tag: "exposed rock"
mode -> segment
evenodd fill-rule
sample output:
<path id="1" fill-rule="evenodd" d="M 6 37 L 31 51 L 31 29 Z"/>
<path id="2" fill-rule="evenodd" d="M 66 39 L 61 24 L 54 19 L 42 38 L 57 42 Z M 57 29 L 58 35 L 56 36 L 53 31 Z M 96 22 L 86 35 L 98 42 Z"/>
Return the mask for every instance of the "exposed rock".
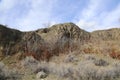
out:
<path id="1" fill-rule="evenodd" d="M 76 42 L 83 43 L 89 41 L 91 36 L 90 33 L 81 29 L 76 25 L 73 23 L 65 23 L 63 24 L 57 24 L 52 26 L 48 28 L 42 29 L 37 30 L 36 33 L 41 36 L 42 39 L 44 39 L 44 41 L 48 43 L 51 49 L 49 49 L 53 52 L 51 53 L 55 55 L 60 55 L 58 54 L 62 52 L 60 51 L 66 52 L 64 51 L 68 51 L 70 47 L 74 47 L 77 45 L 75 44 L 74 46 L 74 43 L 78 43 Z"/>
<path id="2" fill-rule="evenodd" d="M 22 38 L 22 41 L 19 43 L 24 44 L 22 46 L 24 47 L 26 52 L 33 52 L 37 53 L 41 51 L 37 51 L 39 50 L 41 46 L 45 45 L 45 43 L 43 39 L 40 37 L 42 36 L 40 36 L 34 32 L 27 32 L 26 34 L 25 32 Z"/>
<path id="3" fill-rule="evenodd" d="M 47 43 L 42 39 L 40 35 L 36 34 L 36 32 L 25 32 L 23 36 L 22 35 L 22 39 L 19 44 L 21 44 L 19 48 L 20 51 L 24 53 L 23 54 L 22 56 L 32 56 L 38 60 L 45 59 L 46 58 L 45 55 L 45 51 L 47 55 L 48 54 L 49 56 L 49 53 L 47 49 Z M 47 58 L 49 59 L 48 56 Z"/>
<path id="4" fill-rule="evenodd" d="M 80 39 L 78 40 L 88 40 L 90 37 L 90 33 L 85 31 L 81 29 L 76 25 L 73 23 L 66 23 L 62 24 L 58 24 L 54 25 L 49 28 L 41 29 L 36 31 L 41 37 L 47 41 L 48 41 L 52 40 L 52 42 L 54 38 L 54 41 L 57 41 L 65 37 L 68 38 L 76 40 Z"/>
<path id="5" fill-rule="evenodd" d="M 5 26 L 1 25 L 0 26 L 0 44 L 3 45 L 10 43 L 8 42 L 14 43 L 20 39 L 22 32 L 19 31 L 14 29 L 10 29 Z"/>
<path id="6" fill-rule="evenodd" d="M 93 38 L 99 40 L 106 40 L 104 41 L 109 40 L 120 40 L 120 29 L 118 28 L 112 28 L 114 29 L 102 30 L 95 31 L 91 33 Z"/>
<path id="7" fill-rule="evenodd" d="M 22 58 L 24 56 L 32 56 L 37 59 L 40 60 L 48 59 L 52 56 L 57 54 L 57 55 L 62 51 L 64 52 L 68 50 L 66 49 L 71 49 L 75 50 L 76 49 L 80 49 L 84 43 L 85 44 L 89 43 L 94 44 L 97 42 L 108 41 L 119 41 L 120 39 L 120 29 L 118 28 L 117 28 L 106 30 L 95 31 L 91 33 L 81 29 L 76 25 L 73 23 L 66 23 L 62 24 L 57 24 L 52 26 L 48 28 L 41 29 L 34 31 L 26 32 L 22 32 L 18 30 L 7 28 L 6 26 L 2 25 L 0 25 L 0 56 L 1 58 L 1 54 L 5 56 L 9 55 L 13 55 L 19 53 L 21 53 Z M 90 52 L 92 48 L 90 47 L 89 49 L 83 50 Z M 113 54 L 117 54 L 120 51 L 117 52 Z M 76 41 L 75 43 L 73 42 Z M 83 44 L 79 44 L 80 43 L 81 43 Z M 97 46 L 96 44 L 95 46 Z M 113 53 L 113 51 L 111 52 Z"/>
<path id="8" fill-rule="evenodd" d="M 1 52 L 5 55 L 11 55 L 11 53 L 13 53 L 15 49 L 14 48 L 15 44 L 19 43 L 19 42 L 21 39 L 22 32 L 19 31 L 14 29 L 7 28 L 6 26 L 0 25 L 0 44 L 1 50 L 0 48 L 1 51 L 0 52 Z"/>
<path id="9" fill-rule="evenodd" d="M 38 72 L 36 75 L 36 78 L 39 79 L 43 79 L 47 77 L 47 74 L 45 72 L 41 71 L 42 72 Z"/>

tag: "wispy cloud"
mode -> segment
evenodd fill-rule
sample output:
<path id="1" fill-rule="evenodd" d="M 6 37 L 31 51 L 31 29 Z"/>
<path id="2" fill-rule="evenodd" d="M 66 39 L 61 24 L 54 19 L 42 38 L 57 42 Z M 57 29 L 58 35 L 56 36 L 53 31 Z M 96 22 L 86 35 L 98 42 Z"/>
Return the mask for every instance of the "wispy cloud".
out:
<path id="1" fill-rule="evenodd" d="M 103 29 L 107 28 L 116 27 L 120 25 L 120 22 L 118 22 L 120 19 L 120 1 L 118 0 L 78 0 L 74 1 L 70 0 L 1 0 L 0 3 L 0 24 L 4 24 L 9 26 L 13 28 L 20 29 L 20 30 L 25 31 L 34 30 L 39 28 L 44 27 L 44 24 L 47 24 L 52 23 L 50 24 L 69 22 L 74 22 L 82 28 L 89 31 L 92 31 L 96 29 Z"/>
<path id="2" fill-rule="evenodd" d="M 27 14 L 25 15 L 24 16 L 24 17 L 19 20 L 18 24 L 22 26 L 21 29 L 22 30 L 29 30 L 27 29 L 32 30 L 37 29 L 39 26 L 39 29 L 42 25 L 42 24 L 50 22 L 54 22 L 52 21 L 51 20 L 52 10 L 54 3 L 55 5 L 56 0 L 51 0 L 53 1 L 47 0 L 38 0 L 30 2 L 33 3 L 29 6 L 31 7 Z M 24 26 L 27 28 L 22 27 Z"/>
<path id="3" fill-rule="evenodd" d="M 9 0 L 3 0 L 0 4 L 1 4 L 0 7 L 0 13 L 3 13 L 0 15 L 1 19 L 0 23 L 5 24 L 12 25 L 12 26 L 17 28 L 18 29 L 26 31 L 30 30 L 34 30 L 41 27 L 42 25 L 42 24 L 50 22 L 54 22 L 55 21 L 51 21 L 52 9 L 54 7 L 53 5 L 55 4 L 56 0 L 51 0 L 53 1 L 47 0 L 35 0 L 37 1 L 31 0 L 11 0 L 13 1 Z"/>
<path id="4" fill-rule="evenodd" d="M 106 29 L 114 27 L 118 27 L 120 24 L 120 22 L 118 22 L 119 20 L 120 14 L 119 16 L 120 12 L 120 4 L 117 5 L 113 8 L 115 9 L 110 10 L 106 9 L 110 6 L 114 6 L 112 5 L 107 4 L 109 0 L 103 1 L 105 0 L 90 0 L 90 2 L 89 2 L 87 7 L 81 12 L 82 14 L 82 18 L 81 15 L 77 15 L 79 19 L 79 20 L 76 21 L 76 24 L 82 28 L 87 30 L 90 31 L 96 30 L 99 29 Z"/>
<path id="5" fill-rule="evenodd" d="M 0 22 L 1 24 L 5 24 L 12 27 L 17 28 L 16 25 L 17 27 L 18 20 L 19 20 L 25 16 L 25 13 L 26 15 L 30 8 L 30 0 L 26 0 L 26 4 L 24 1 L 25 0 L 19 0 L 21 1 L 17 0 L 2 0 L 0 3 L 0 19 L 1 17 Z"/>

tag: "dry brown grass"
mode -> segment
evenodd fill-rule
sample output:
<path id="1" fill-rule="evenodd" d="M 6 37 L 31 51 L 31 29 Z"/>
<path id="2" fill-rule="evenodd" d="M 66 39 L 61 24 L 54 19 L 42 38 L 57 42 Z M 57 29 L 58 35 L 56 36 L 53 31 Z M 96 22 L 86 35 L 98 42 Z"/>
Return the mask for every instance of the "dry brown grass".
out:
<path id="1" fill-rule="evenodd" d="M 34 62 L 34 59 L 29 58 L 31 62 L 27 61 L 26 65 L 28 65 L 27 69 L 30 69 L 30 65 L 33 66 L 32 72 L 35 74 L 40 71 L 43 71 L 48 74 L 48 78 L 47 76 L 46 80 L 61 80 L 59 79 L 66 80 L 118 80 L 116 79 L 120 77 L 120 62 L 119 60 L 115 60 L 108 56 L 101 55 L 97 54 L 98 55 L 94 54 L 81 54 L 83 55 L 79 54 L 77 55 L 72 54 L 68 55 L 67 55 L 63 57 L 64 56 L 59 56 L 59 58 L 58 57 L 57 55 L 56 58 L 53 59 L 49 62 L 37 62 L 37 65 L 35 60 Z M 67 62 L 64 60 L 68 59 Z M 61 59 L 62 60 L 59 60 L 57 59 Z M 57 60 L 58 60 L 58 62 L 56 61 Z M 32 65 L 31 63 L 32 61 Z"/>

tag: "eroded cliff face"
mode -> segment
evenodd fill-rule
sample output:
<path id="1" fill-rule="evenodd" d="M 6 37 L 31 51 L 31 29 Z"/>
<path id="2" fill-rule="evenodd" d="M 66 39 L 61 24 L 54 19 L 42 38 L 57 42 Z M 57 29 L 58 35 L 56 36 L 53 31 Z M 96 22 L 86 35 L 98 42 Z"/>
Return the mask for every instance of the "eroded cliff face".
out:
<path id="1" fill-rule="evenodd" d="M 47 41 L 55 39 L 55 41 L 58 41 L 60 39 L 64 38 L 64 37 L 73 39 L 74 40 L 82 40 L 80 41 L 84 40 L 88 40 L 90 37 L 90 33 L 81 29 L 76 25 L 72 23 L 65 23 L 63 24 L 58 24 L 54 25 L 49 28 L 41 29 L 36 31 L 37 33 L 38 34 L 45 40 Z"/>
<path id="2" fill-rule="evenodd" d="M 73 23 L 65 23 L 63 24 L 57 24 L 50 27 L 49 28 L 39 29 L 35 31 L 26 32 L 22 32 L 14 29 L 10 29 L 2 25 L 0 25 L 0 54 L 5 57 L 5 56 L 12 55 L 10 56 L 20 53 L 20 58 L 24 58 L 26 56 L 32 56 L 37 59 L 39 60 L 43 60 L 48 59 L 52 56 L 57 55 L 62 52 L 63 54 L 65 51 L 74 50 L 78 50 L 84 47 L 85 47 L 85 49 L 84 53 L 86 50 L 89 54 L 91 52 L 90 48 L 94 46 L 98 46 L 101 45 L 103 42 L 108 41 L 109 41 L 109 45 L 110 44 L 114 44 L 115 41 L 118 41 L 119 43 L 120 37 L 120 30 L 119 28 L 111 29 L 107 30 L 95 31 L 91 33 L 81 29 L 76 25 Z M 86 44 L 91 44 L 93 45 L 89 48 L 87 49 L 88 45 L 87 47 L 83 46 Z M 100 47 L 103 47 L 101 46 L 100 46 L 98 52 L 100 51 Z M 111 40 L 113 42 L 111 43 L 110 42 Z M 119 51 L 116 53 L 115 53 L 116 55 Z M 120 47 L 119 45 L 118 47 Z"/>

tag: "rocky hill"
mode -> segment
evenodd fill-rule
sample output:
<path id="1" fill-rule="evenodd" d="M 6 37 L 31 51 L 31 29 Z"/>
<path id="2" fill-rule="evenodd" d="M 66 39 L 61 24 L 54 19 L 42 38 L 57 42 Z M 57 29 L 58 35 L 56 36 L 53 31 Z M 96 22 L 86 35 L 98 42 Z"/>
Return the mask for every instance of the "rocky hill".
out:
<path id="1" fill-rule="evenodd" d="M 120 28 L 114 28 L 106 30 L 101 30 L 95 31 L 91 33 L 94 38 L 98 38 L 102 40 L 120 40 Z"/>
<path id="2" fill-rule="evenodd" d="M 20 53 L 19 58 L 20 59 L 24 58 L 26 56 L 32 56 L 39 60 L 43 59 L 48 59 L 52 56 L 55 55 L 59 55 L 59 53 L 64 52 L 70 49 L 74 48 L 76 48 L 72 50 L 79 49 L 81 48 L 83 44 L 87 44 L 92 42 L 95 43 L 95 41 L 115 41 L 119 41 L 120 39 L 120 29 L 118 28 L 106 30 L 97 31 L 91 32 L 91 33 L 81 29 L 76 25 L 73 23 L 66 23 L 62 24 L 57 24 L 52 26 L 48 28 L 39 29 L 35 31 L 26 32 L 22 32 L 18 30 L 7 28 L 6 26 L 2 25 L 0 25 L 0 53 L 1 57 L 4 57 L 10 55 L 15 55 L 19 53 Z M 79 43 L 81 44 L 78 44 Z"/>
<path id="3" fill-rule="evenodd" d="M 90 38 L 90 33 L 86 31 L 81 29 L 76 25 L 72 23 L 65 23 L 63 24 L 58 24 L 54 25 L 49 28 L 41 29 L 36 31 L 37 33 L 38 34 L 44 39 L 47 41 L 48 40 L 52 40 L 56 38 L 57 39 L 61 39 L 67 37 L 65 38 L 70 38 L 75 40 L 79 40 L 77 39 L 82 40 L 86 40 Z"/>

